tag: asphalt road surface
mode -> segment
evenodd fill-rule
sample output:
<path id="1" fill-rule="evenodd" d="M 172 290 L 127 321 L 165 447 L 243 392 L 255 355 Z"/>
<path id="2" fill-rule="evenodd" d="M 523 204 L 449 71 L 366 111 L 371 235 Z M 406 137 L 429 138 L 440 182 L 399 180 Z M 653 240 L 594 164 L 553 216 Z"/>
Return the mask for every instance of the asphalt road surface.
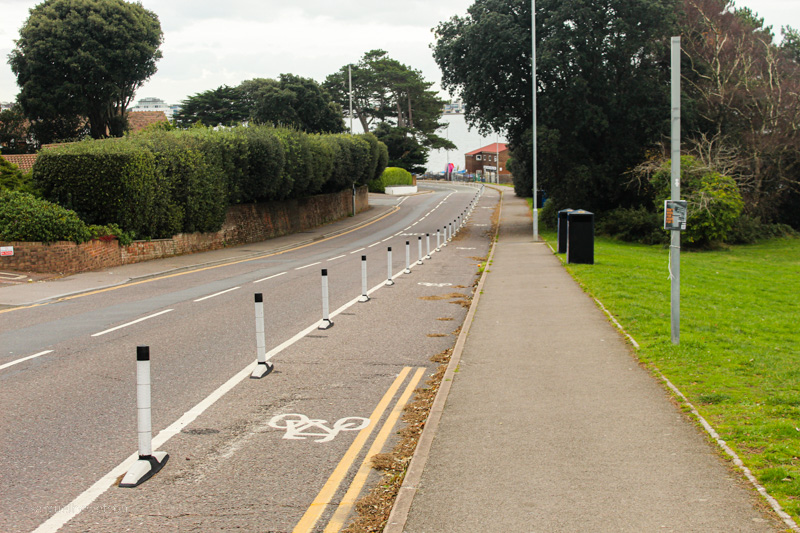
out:
<path id="1" fill-rule="evenodd" d="M 437 232 L 456 219 L 476 196 L 476 187 L 441 184 L 398 202 L 400 210 L 361 229 L 285 252 L 176 273 L 63 299 L 45 305 L 0 312 L 0 450 L 0 531 L 143 531 L 192 530 L 335 531 L 345 521 L 360 484 L 359 467 L 370 454 L 392 447 L 399 411 L 415 387 L 421 385 L 436 366 L 429 358 L 454 344 L 453 331 L 461 325 L 479 261 L 489 252 L 491 214 L 498 204 L 499 193 L 486 189 L 466 226 L 449 245 L 417 266 L 420 235 L 425 256 L 427 232 L 435 249 Z M 151 358 L 154 448 L 170 453 L 170 460 L 159 474 L 135 489 L 118 488 L 116 482 L 136 457 L 136 346 L 149 345 Z M 263 293 L 268 351 L 276 370 L 262 380 L 248 380 L 255 358 L 254 293 Z M 321 269 L 327 269 L 333 329 L 317 330 L 322 314 Z M 360 303 L 362 255 L 367 257 L 370 302 Z M 392 247 L 393 286 L 388 286 L 387 247 Z M 405 275 L 406 241 L 410 242 L 411 273 Z"/>

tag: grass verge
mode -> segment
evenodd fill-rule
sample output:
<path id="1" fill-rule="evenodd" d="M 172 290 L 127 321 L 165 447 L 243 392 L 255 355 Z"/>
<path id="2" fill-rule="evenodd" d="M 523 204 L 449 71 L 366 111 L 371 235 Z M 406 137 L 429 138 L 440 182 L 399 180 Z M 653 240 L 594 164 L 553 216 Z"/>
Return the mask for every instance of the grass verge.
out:
<path id="1" fill-rule="evenodd" d="M 642 362 L 657 368 L 680 389 L 753 472 L 761 483 L 796 521 L 800 516 L 800 389 L 797 385 L 800 377 L 800 336 L 797 332 L 798 309 L 797 298 L 800 293 L 800 239 L 777 239 L 750 246 L 734 246 L 719 252 L 681 252 L 681 303 L 680 346 L 670 342 L 670 286 L 667 249 L 596 238 L 594 265 L 566 265 L 567 269 L 588 293 L 600 300 L 641 346 L 638 355 Z M 542 236 L 555 247 L 556 234 L 542 231 Z"/>

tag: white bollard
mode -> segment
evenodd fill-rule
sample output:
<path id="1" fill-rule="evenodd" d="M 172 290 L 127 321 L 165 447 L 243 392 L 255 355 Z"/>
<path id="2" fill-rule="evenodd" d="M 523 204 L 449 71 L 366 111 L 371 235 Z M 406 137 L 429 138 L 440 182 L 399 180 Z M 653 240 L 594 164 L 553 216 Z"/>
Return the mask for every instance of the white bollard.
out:
<path id="1" fill-rule="evenodd" d="M 426 233 L 426 249 L 427 253 L 425 258 L 427 259 L 431 259 L 430 239 L 430 233 Z"/>
<path id="2" fill-rule="evenodd" d="M 139 458 L 119 483 L 120 488 L 132 488 L 137 486 L 149 479 L 163 468 L 169 457 L 165 452 L 152 452 L 151 407 L 150 355 L 148 346 L 137 346 L 137 422 L 139 454 Z"/>
<path id="3" fill-rule="evenodd" d="M 256 336 L 257 358 L 257 363 L 255 368 L 251 374 L 251 379 L 260 379 L 267 375 L 273 370 L 274 366 L 266 361 L 266 353 L 265 330 L 264 318 L 263 295 L 260 293 L 255 293 L 255 326 Z"/>
<path id="4" fill-rule="evenodd" d="M 388 260 L 387 265 L 388 273 L 387 280 L 385 283 L 386 286 L 390 286 L 395 284 L 392 278 L 392 248 L 388 246 Z"/>
<path id="5" fill-rule="evenodd" d="M 362 293 L 358 301 L 363 303 L 369 301 L 370 299 L 367 293 L 368 292 L 367 285 L 367 259 L 366 255 L 361 255 L 362 275 Z"/>
<path id="6" fill-rule="evenodd" d="M 329 329 L 334 325 L 329 316 L 329 308 L 328 285 L 328 278 L 327 269 L 322 269 L 321 273 L 322 275 L 322 295 L 323 317 L 317 329 L 324 330 Z"/>
<path id="7" fill-rule="evenodd" d="M 441 229 L 437 228 L 436 235 L 437 242 L 435 251 L 436 250 L 437 252 L 441 251 L 440 248 L 440 230 Z"/>
<path id="8" fill-rule="evenodd" d="M 406 240 L 406 258 L 404 274 L 409 274 L 411 273 L 410 266 L 410 242 Z"/>
<path id="9" fill-rule="evenodd" d="M 445 225 L 443 228 L 443 240 L 442 247 L 446 247 L 447 246 L 448 238 L 448 226 Z"/>
<path id="10" fill-rule="evenodd" d="M 422 248 L 422 238 L 420 235 L 418 238 L 418 258 L 417 265 L 422 265 L 423 263 Z"/>

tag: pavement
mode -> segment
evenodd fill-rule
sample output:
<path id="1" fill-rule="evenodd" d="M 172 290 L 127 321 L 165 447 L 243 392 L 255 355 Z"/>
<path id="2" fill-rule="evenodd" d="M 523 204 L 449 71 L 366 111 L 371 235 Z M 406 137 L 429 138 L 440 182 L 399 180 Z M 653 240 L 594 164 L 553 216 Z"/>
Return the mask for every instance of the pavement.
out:
<path id="1" fill-rule="evenodd" d="M 386 532 L 430 533 L 465 532 L 657 531 L 750 532 L 783 531 L 785 527 L 691 420 L 677 407 L 663 385 L 638 363 L 634 350 L 563 268 L 560 260 L 546 244 L 532 242 L 530 213 L 525 202 L 507 191 L 503 196 L 498 242 L 467 319 L 469 332 L 459 339 L 440 397 L 411 466 Z M 311 232 L 233 248 L 143 263 L 45 281 L 13 284 L 0 287 L 0 306 L 31 305 L 54 298 L 186 269 L 272 253 L 346 232 L 393 212 L 395 200 L 386 200 L 369 211 Z"/>
<path id="2" fill-rule="evenodd" d="M 455 349 L 449 392 L 428 450 L 423 435 L 385 533 L 509 532 L 644 531 L 760 532 L 787 530 L 750 486 L 743 483 L 743 475 L 728 464 L 698 426 L 681 413 L 660 381 L 637 363 L 636 354 L 593 301 L 576 285 L 548 244 L 533 242 L 530 213 L 524 201 L 506 192 L 503 202 L 498 240 L 483 285 L 465 344 Z M 433 414 L 427 427 L 437 425 Z"/>

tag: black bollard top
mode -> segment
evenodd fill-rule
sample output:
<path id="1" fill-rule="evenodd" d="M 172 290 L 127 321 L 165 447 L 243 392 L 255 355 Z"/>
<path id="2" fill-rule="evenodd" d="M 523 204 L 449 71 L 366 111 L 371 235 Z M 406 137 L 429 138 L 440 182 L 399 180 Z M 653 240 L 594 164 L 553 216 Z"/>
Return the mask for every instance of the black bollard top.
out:
<path id="1" fill-rule="evenodd" d="M 388 252 L 391 252 L 392 251 L 392 247 L 388 247 Z"/>
<path id="2" fill-rule="evenodd" d="M 361 256 L 362 260 L 362 261 L 366 261 L 367 257 L 364 255 Z"/>
<path id="3" fill-rule="evenodd" d="M 262 303 L 263 301 L 263 297 L 262 293 L 255 293 L 255 303 Z"/>
<path id="4" fill-rule="evenodd" d="M 322 276 L 326 276 L 328 275 L 327 270 L 328 269 L 322 269 Z"/>
<path id="5" fill-rule="evenodd" d="M 150 361 L 149 346 L 137 346 L 137 361 Z"/>

